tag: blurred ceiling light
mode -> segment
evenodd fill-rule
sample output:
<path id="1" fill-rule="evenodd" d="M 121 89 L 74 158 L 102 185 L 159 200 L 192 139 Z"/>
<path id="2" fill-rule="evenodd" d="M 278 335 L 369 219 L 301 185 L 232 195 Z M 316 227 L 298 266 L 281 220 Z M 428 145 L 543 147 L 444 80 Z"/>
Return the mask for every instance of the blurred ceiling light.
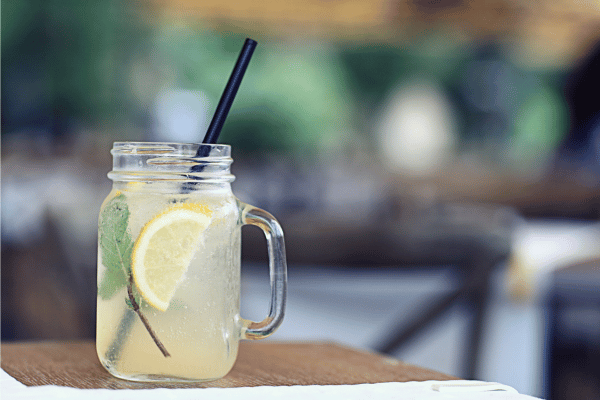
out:
<path id="1" fill-rule="evenodd" d="M 450 103 L 440 88 L 433 82 L 423 79 L 415 79 L 399 86 L 392 95 L 381 113 L 376 131 L 379 139 L 379 148 L 383 159 L 390 169 L 405 174 L 421 176 L 431 174 L 446 164 L 454 155 L 457 139 L 455 118 Z"/>

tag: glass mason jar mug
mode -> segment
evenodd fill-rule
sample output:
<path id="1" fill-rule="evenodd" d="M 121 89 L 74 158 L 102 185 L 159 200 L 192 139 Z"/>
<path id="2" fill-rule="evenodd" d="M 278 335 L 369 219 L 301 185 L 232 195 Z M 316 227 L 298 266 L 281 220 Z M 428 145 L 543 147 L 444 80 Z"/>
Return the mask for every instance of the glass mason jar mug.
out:
<path id="1" fill-rule="evenodd" d="M 239 339 L 259 339 L 270 335 L 283 321 L 286 293 L 286 264 L 283 234 L 280 225 L 269 213 L 238 201 L 231 191 L 231 147 L 226 145 L 126 142 L 115 142 L 112 151 L 114 168 L 108 175 L 113 181 L 113 188 L 101 207 L 99 221 L 97 323 L 96 344 L 98 356 L 103 366 L 116 377 L 142 381 L 201 381 L 217 379 L 227 374 L 235 362 Z M 262 228 L 267 238 L 271 284 L 271 301 L 269 315 L 261 322 L 255 323 L 241 318 L 239 314 L 240 292 L 241 227 L 246 223 Z M 204 157 L 196 157 L 198 146 L 202 146 Z"/>

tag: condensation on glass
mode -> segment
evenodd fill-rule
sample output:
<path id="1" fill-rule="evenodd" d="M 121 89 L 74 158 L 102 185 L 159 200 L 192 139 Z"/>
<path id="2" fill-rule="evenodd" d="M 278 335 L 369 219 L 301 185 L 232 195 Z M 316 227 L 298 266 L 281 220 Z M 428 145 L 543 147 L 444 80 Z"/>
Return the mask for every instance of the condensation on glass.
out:
<path id="1" fill-rule="evenodd" d="M 269 336 L 282 322 L 285 307 L 287 274 L 283 232 L 278 222 L 268 212 L 241 202 L 232 194 L 231 149 L 229 145 L 202 145 L 204 157 L 197 157 L 199 144 L 115 142 L 112 151 L 114 169 L 107 175 L 113 182 L 113 188 L 100 209 L 98 250 L 97 351 L 101 363 L 112 375 L 125 379 L 144 381 L 201 381 L 217 379 L 228 373 L 236 360 L 239 339 L 259 339 Z M 165 308 L 152 303 L 152 297 L 138 288 L 142 267 L 140 238 L 165 225 L 161 238 L 168 243 L 183 234 L 177 226 L 187 227 L 186 214 L 180 210 L 200 211 L 199 221 L 206 221 L 193 244 L 193 255 Z M 267 318 L 257 323 L 240 318 L 241 227 L 246 224 L 255 225 L 262 229 L 267 239 L 271 287 L 271 300 Z M 163 247 L 160 241 L 150 241 L 143 254 L 155 251 L 154 259 L 164 260 L 164 268 L 170 268 L 171 260 L 178 257 L 179 245 Z M 160 269 L 162 275 L 148 277 L 157 284 L 156 292 L 169 291 L 171 272 Z M 181 243 L 182 250 L 190 245 L 186 237 Z"/>

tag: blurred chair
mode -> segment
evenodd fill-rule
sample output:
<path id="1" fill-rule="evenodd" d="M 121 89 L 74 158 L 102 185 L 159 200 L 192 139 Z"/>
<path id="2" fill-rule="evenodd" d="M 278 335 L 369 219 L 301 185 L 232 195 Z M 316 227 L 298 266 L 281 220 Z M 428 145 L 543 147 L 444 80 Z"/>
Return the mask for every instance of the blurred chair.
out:
<path id="1" fill-rule="evenodd" d="M 339 266 L 340 268 L 357 269 L 380 267 L 411 269 L 418 271 L 449 266 L 454 267 L 459 282 L 456 289 L 431 301 L 426 311 L 412 316 L 409 310 L 395 321 L 386 335 L 378 340 L 377 351 L 390 354 L 402 347 L 456 304 L 464 304 L 469 308 L 471 319 L 464 353 L 463 378 L 475 378 L 485 312 L 488 304 L 492 273 L 511 252 L 512 228 L 518 217 L 512 209 L 488 205 L 438 204 L 418 211 L 404 212 L 392 218 L 387 216 L 368 224 L 342 222 L 316 216 L 281 219 L 285 232 L 288 261 L 292 268 L 301 265 Z M 263 248 L 257 242 L 258 236 L 246 235 L 242 241 L 244 258 L 249 261 L 264 261 L 264 254 L 255 251 Z"/>
<path id="2" fill-rule="evenodd" d="M 546 346 L 545 398 L 553 400 L 580 398 L 600 398 L 600 259 L 595 259 L 567 266 L 556 271 L 553 276 L 548 305 L 548 324 Z"/>
<path id="3" fill-rule="evenodd" d="M 95 296 L 89 300 L 96 293 L 91 276 L 86 276 L 84 285 L 77 273 L 70 268 L 64 245 L 55 223 L 48 216 L 44 222 L 45 236 L 27 246 L 3 243 L 2 248 L 2 323 L 2 340 L 62 339 L 93 338 L 95 330 Z"/>
<path id="4" fill-rule="evenodd" d="M 408 324 L 403 320 L 398 323 L 381 342 L 377 350 L 383 353 L 392 353 L 409 342 L 413 337 L 420 333 L 455 304 L 464 304 L 469 311 L 471 319 L 465 342 L 461 377 L 468 379 L 476 379 L 485 314 L 489 302 L 492 274 L 496 267 L 510 255 L 512 227 L 516 220 L 516 215 L 510 209 L 488 206 L 454 205 L 441 205 L 424 215 L 415 215 L 399 225 L 388 238 L 390 248 L 395 249 L 394 254 L 397 265 L 419 265 L 423 266 L 450 265 L 456 269 L 459 279 L 457 288 L 432 301 L 428 309 L 410 317 Z"/>

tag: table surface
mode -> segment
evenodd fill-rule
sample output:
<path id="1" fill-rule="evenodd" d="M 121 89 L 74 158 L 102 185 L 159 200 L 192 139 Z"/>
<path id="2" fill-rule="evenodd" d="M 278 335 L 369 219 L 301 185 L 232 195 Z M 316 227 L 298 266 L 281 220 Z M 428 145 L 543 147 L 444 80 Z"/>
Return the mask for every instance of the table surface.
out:
<path id="1" fill-rule="evenodd" d="M 302 343 L 274 342 L 241 342 L 237 361 L 231 372 L 223 378 L 212 382 L 192 383 L 149 383 L 131 382 L 112 377 L 101 365 L 97 358 L 94 342 L 80 340 L 64 342 L 55 341 L 33 342 L 6 342 L 1 345 L 1 366 L 7 373 L 27 386 L 56 385 L 83 388 L 123 388 L 188 387 L 230 387 L 357 384 L 364 383 L 397 382 L 458 379 L 448 375 L 407 364 L 393 358 L 357 350 L 331 343 L 316 342 Z"/>

